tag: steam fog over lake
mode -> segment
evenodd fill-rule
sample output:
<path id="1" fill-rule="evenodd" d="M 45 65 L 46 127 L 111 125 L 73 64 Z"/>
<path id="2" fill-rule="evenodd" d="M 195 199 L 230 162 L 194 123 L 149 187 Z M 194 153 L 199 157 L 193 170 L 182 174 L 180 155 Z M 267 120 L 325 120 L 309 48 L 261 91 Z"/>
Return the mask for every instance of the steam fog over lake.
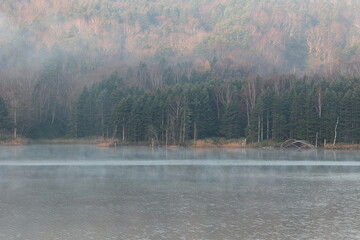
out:
<path id="1" fill-rule="evenodd" d="M 0 240 L 34 240 L 143 239 L 328 239 L 360 239 L 360 153 L 355 151 L 295 151 L 240 149 L 233 150 L 211 149 L 159 149 L 127 147 L 123 148 L 99 148 L 89 145 L 29 145 L 17 147 L 0 146 Z"/>

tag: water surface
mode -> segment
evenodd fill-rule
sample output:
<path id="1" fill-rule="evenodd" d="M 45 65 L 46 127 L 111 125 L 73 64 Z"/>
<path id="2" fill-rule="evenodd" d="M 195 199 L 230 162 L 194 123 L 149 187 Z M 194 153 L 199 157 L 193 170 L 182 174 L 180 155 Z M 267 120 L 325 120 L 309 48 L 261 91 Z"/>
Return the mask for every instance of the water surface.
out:
<path id="1" fill-rule="evenodd" d="M 0 239 L 48 240 L 53 239 L 65 240 L 110 239 L 288 239 L 360 239 L 360 206 L 357 201 L 360 197 L 360 152 L 307 151 L 302 152 L 271 150 L 195 150 L 175 149 L 171 150 L 142 148 L 119 148 L 115 149 L 99 148 L 89 145 L 31 145 L 18 147 L 0 147 Z"/>

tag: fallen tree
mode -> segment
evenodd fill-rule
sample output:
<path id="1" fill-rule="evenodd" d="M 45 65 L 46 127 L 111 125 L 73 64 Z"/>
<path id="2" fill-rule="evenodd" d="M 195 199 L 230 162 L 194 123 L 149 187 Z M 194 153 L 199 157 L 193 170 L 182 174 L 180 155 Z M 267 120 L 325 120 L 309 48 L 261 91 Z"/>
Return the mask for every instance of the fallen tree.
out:
<path id="1" fill-rule="evenodd" d="M 304 140 L 289 139 L 282 143 L 280 147 L 283 149 L 291 149 L 291 148 L 299 150 L 308 149 L 316 149 L 316 147 L 310 143 Z"/>

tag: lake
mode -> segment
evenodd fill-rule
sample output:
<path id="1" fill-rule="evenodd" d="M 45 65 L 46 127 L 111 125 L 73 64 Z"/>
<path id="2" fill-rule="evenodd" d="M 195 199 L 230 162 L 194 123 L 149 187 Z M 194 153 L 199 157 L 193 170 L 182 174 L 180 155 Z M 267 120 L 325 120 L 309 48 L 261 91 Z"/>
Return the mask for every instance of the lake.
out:
<path id="1" fill-rule="evenodd" d="M 233 149 L 229 150 L 219 149 L 154 149 L 141 147 L 107 148 L 100 148 L 90 145 L 28 145 L 14 147 L 0 146 L 0 240 L 58 240 L 183 239 L 195 240 L 206 239 L 347 239 L 360 239 L 360 152 L 352 151 L 286 151 L 267 149 Z"/>

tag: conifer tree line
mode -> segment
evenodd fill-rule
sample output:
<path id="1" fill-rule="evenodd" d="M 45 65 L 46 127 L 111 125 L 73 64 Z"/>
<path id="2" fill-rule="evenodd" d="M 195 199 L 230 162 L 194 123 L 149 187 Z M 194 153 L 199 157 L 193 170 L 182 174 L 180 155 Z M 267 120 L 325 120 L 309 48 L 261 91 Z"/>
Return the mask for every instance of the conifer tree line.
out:
<path id="1" fill-rule="evenodd" d="M 64 137 L 83 138 L 95 136 L 114 138 L 128 142 L 153 142 L 159 144 L 185 144 L 197 139 L 214 138 L 246 138 L 248 144 L 268 140 L 280 142 L 291 138 L 305 140 L 318 145 L 337 142 L 352 143 L 360 143 L 360 78 L 338 77 L 327 78 L 316 76 L 299 78 L 292 75 L 280 75 L 269 77 L 237 77 L 235 73 L 225 78 L 217 77 L 209 71 L 185 71 L 180 75 L 175 74 L 173 69 L 167 67 L 157 75 L 161 81 L 154 81 L 157 77 L 151 77 L 146 65 L 142 65 L 134 73 L 121 77 L 116 73 L 111 74 L 104 80 L 85 87 L 73 101 L 68 97 L 71 91 L 64 79 L 68 79 L 67 75 L 63 75 L 57 66 L 40 76 L 40 81 L 31 89 L 24 87 L 21 95 L 12 89 L 6 91 L 6 98 L 0 98 L 0 131 L 32 138 L 55 138 Z"/>
<path id="2" fill-rule="evenodd" d="M 1 133 L 8 131 L 10 131 L 13 125 L 12 124 L 11 119 L 10 117 L 4 101 L 0 96 L 0 141 L 1 139 Z"/>
<path id="3" fill-rule="evenodd" d="M 113 73 L 107 80 L 84 89 L 77 102 L 69 122 L 69 130 L 74 137 L 100 136 L 113 137 L 129 142 L 154 141 L 158 143 L 177 144 L 183 144 L 190 140 L 216 137 L 231 138 L 247 138 L 247 142 L 258 142 L 266 140 L 282 141 L 292 138 L 306 140 L 314 144 L 341 142 L 350 143 L 360 143 L 360 80 L 353 78 L 340 78 L 333 80 L 329 80 L 317 77 L 308 77 L 298 78 L 290 75 L 274 77 L 269 79 L 259 77 L 247 79 L 219 80 L 209 79 L 207 75 L 198 73 L 196 77 L 177 84 L 169 84 L 157 89 L 153 88 L 126 86 L 121 78 Z"/>

